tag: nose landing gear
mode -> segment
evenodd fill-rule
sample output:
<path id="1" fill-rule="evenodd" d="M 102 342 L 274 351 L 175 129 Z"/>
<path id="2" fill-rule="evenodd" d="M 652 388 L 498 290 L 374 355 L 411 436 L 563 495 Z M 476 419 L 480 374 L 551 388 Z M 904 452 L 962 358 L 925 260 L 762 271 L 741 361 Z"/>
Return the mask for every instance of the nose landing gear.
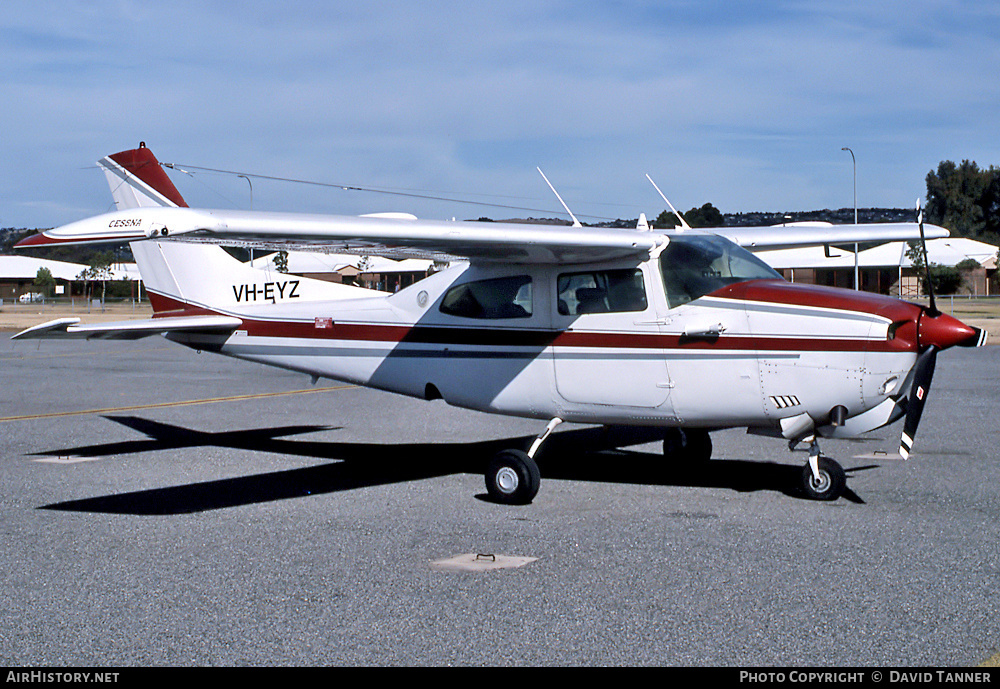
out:
<path id="1" fill-rule="evenodd" d="M 837 499 L 843 492 L 846 486 L 846 476 L 844 470 L 835 460 L 821 456 L 817 440 L 813 437 L 810 446 L 809 458 L 801 473 L 801 486 L 806 496 L 812 499 L 824 501 L 832 501 Z"/>

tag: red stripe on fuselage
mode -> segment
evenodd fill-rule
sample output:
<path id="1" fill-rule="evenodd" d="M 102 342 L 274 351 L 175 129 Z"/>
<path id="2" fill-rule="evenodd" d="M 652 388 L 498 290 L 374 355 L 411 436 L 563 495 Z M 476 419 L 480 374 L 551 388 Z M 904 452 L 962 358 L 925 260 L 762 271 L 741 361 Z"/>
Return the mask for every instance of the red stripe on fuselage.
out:
<path id="1" fill-rule="evenodd" d="M 147 290 L 148 297 L 154 312 L 152 318 L 204 315 L 227 315 L 241 317 L 237 314 L 223 314 L 223 312 L 193 305 L 162 294 Z"/>
<path id="2" fill-rule="evenodd" d="M 549 346 L 603 349 L 645 349 L 723 351 L 906 351 L 910 348 L 887 340 L 858 340 L 829 338 L 730 336 L 722 335 L 713 339 L 687 337 L 669 334 L 515 329 L 503 328 L 475 328 L 440 326 L 411 326 L 333 322 L 329 327 L 319 328 L 312 322 L 250 320 L 244 318 L 244 327 L 248 335 L 264 337 L 377 342 L 396 344 L 430 344 L 464 346 L 527 347 L 542 349 Z"/>
<path id="3" fill-rule="evenodd" d="M 327 315 L 321 328 L 313 321 L 281 320 L 250 318 L 238 313 L 226 313 L 192 305 L 170 297 L 150 292 L 155 317 L 214 314 L 235 316 L 243 319 L 243 329 L 251 336 L 293 339 L 360 341 L 395 344 L 403 343 L 466 346 L 523 347 L 542 349 L 550 346 L 602 349 L 647 349 L 708 351 L 843 352 L 857 351 L 888 352 L 912 351 L 916 345 L 907 338 L 881 339 L 855 339 L 832 337 L 730 335 L 723 333 L 716 337 L 688 337 L 674 334 L 481 327 L 407 325 L 338 322 Z M 807 285 L 792 285 L 779 281 L 755 281 L 725 287 L 709 295 L 716 298 L 855 311 L 893 320 L 908 320 L 921 311 L 919 306 L 883 296 Z"/>

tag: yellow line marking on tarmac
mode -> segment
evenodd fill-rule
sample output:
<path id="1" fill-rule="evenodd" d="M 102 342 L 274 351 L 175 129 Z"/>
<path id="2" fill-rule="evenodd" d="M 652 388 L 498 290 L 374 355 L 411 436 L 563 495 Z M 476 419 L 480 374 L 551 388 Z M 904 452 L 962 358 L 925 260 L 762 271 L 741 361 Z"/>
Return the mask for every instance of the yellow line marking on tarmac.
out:
<path id="1" fill-rule="evenodd" d="M 41 359 L 55 358 L 76 357 L 84 356 L 93 357 L 94 353 L 88 350 L 82 349 L 72 352 L 52 353 L 37 351 L 31 352 L 17 352 L 10 350 L 5 353 L 0 353 L 0 361 L 17 361 Z M 158 347 L 153 349 L 143 350 L 143 352 L 154 352 L 175 349 L 174 347 Z M 102 357 L 106 358 L 110 356 L 129 356 L 123 352 L 116 354 L 102 354 Z"/>
<path id="2" fill-rule="evenodd" d="M 149 409 L 165 408 L 256 399 L 325 392 L 356 388 L 356 385 L 340 385 L 320 388 L 296 390 L 200 399 L 106 408 L 36 414 L 6 417 L 0 417 L 0 422 L 32 420 L 82 415 L 111 413 Z"/>

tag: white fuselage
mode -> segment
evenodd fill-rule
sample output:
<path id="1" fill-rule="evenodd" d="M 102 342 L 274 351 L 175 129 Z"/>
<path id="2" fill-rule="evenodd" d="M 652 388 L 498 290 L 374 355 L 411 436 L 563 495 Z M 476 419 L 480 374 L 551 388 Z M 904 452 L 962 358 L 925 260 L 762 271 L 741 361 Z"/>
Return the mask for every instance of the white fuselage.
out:
<path id="1" fill-rule="evenodd" d="M 893 299 L 768 280 L 737 283 L 687 302 L 676 299 L 656 257 L 641 263 L 631 260 L 587 266 L 460 264 L 429 277 L 397 293 L 324 301 L 277 299 L 277 285 L 270 287 L 267 303 L 238 303 L 212 311 L 241 317 L 244 326 L 227 336 L 176 333 L 170 339 L 235 357 L 422 398 L 441 398 L 453 405 L 495 413 L 587 423 L 707 427 L 777 427 L 782 420 L 806 414 L 820 427 L 833 407 L 843 405 L 851 417 L 874 407 L 898 391 L 917 356 L 916 347 L 890 338 L 890 327 L 910 305 Z M 246 284 L 225 288 L 262 294 L 266 284 Z"/>

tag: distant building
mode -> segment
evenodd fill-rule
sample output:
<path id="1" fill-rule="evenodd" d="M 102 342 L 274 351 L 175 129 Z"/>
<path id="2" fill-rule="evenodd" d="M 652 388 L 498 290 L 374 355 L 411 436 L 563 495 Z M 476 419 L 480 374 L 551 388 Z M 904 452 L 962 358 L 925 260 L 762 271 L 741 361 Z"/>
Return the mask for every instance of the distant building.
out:
<path id="1" fill-rule="evenodd" d="M 56 286 L 56 294 L 47 296 L 64 297 L 83 296 L 86 282 L 79 277 L 89 267 L 81 264 L 43 259 L 20 255 L 0 255 L 0 298 L 6 302 L 16 302 L 22 295 L 39 292 L 40 288 L 33 283 L 40 268 L 47 268 L 54 278 Z M 128 279 L 132 281 L 140 280 L 135 264 L 120 264 L 112 269 L 112 280 Z"/>
<path id="2" fill-rule="evenodd" d="M 436 271 L 434 261 L 421 259 L 407 259 L 399 261 L 377 256 L 362 256 L 347 254 L 332 254 L 301 251 L 303 252 L 287 252 L 287 272 L 309 278 L 354 285 L 389 292 L 398 291 Z M 276 270 L 273 254 L 261 259 L 269 270 Z"/>
<path id="3" fill-rule="evenodd" d="M 793 282 L 850 288 L 854 287 L 855 254 L 851 251 L 830 247 L 808 247 L 804 248 L 756 252 L 758 256 Z M 907 242 L 892 242 L 859 251 L 857 261 L 861 290 L 908 298 L 918 296 L 921 277 L 906 254 L 909 247 Z M 952 237 L 927 241 L 928 260 L 932 264 L 954 267 L 966 259 L 973 259 L 979 266 L 967 271 L 960 293 L 984 296 L 1000 294 L 997 279 L 997 246 L 962 237 Z"/>

